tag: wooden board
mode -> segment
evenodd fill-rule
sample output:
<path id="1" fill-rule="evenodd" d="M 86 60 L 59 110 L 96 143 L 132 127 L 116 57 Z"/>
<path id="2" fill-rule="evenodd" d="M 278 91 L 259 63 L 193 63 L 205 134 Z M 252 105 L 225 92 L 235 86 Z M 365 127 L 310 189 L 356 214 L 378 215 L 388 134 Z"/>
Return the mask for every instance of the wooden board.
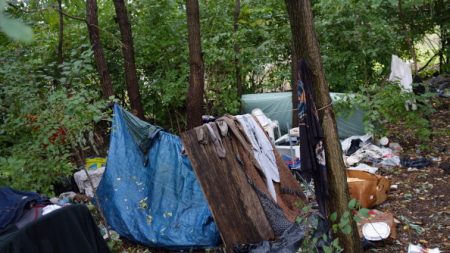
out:
<path id="1" fill-rule="evenodd" d="M 239 163 L 233 148 L 233 144 L 231 139 L 227 137 L 222 138 L 223 146 L 227 152 L 225 158 L 220 158 L 216 152 L 215 148 L 208 136 L 208 144 L 203 144 L 199 143 L 195 129 L 181 134 L 185 149 L 188 155 L 206 198 L 226 248 L 226 252 L 233 252 L 233 246 L 245 243 L 255 243 L 265 240 L 273 239 L 274 235 L 273 231 L 267 219 L 258 197 L 251 185 L 247 182 L 247 178 Z M 207 133 L 206 126 L 200 126 L 203 130 Z M 213 128 L 218 135 L 217 128 Z"/>

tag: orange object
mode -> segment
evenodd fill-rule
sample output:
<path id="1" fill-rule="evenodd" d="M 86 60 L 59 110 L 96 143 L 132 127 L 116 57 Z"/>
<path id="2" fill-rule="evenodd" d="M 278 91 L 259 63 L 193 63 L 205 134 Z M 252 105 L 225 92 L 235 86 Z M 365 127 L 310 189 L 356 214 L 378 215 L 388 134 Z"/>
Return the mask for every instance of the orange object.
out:
<path id="1" fill-rule="evenodd" d="M 366 208 L 371 208 L 384 202 L 387 198 L 390 186 L 390 182 L 387 178 L 362 171 L 347 170 L 347 181 L 351 197 L 359 201 L 361 207 Z"/>

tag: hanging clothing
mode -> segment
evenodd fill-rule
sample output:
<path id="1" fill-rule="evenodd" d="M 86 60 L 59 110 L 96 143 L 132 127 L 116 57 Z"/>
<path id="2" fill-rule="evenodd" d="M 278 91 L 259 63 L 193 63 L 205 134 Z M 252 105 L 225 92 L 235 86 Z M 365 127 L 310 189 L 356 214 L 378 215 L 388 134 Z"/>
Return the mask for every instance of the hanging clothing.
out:
<path id="1" fill-rule="evenodd" d="M 305 60 L 301 60 L 298 65 L 299 67 L 298 71 L 299 77 L 298 88 L 298 111 L 300 135 L 300 148 L 301 166 L 304 179 L 309 182 L 314 179 L 315 193 L 321 214 L 328 218 L 327 212 L 326 202 L 329 195 L 328 190 L 327 172 L 324 148 L 322 142 L 324 136 L 319 120 L 317 110 L 312 95 L 312 90 L 313 86 L 312 81 L 312 73 Z"/>
<path id="2" fill-rule="evenodd" d="M 261 128 L 257 124 L 254 118 L 249 114 L 235 116 L 236 118 L 242 126 L 246 134 L 251 142 L 252 148 L 253 153 L 256 159 L 259 163 L 263 173 L 264 173 L 266 180 L 266 184 L 270 194 L 276 203 L 277 199 L 274 184 L 274 182 L 280 182 L 280 176 L 276 162 L 275 156 L 273 151 L 273 147 L 269 140 Z"/>

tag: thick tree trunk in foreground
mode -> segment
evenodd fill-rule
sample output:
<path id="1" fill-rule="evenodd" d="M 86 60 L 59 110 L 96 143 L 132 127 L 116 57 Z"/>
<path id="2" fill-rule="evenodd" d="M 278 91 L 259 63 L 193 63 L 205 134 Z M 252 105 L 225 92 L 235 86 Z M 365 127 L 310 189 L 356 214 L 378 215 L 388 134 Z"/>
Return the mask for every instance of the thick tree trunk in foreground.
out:
<path id="1" fill-rule="evenodd" d="M 329 88 L 325 78 L 320 54 L 319 45 L 315 34 L 310 0 L 285 0 L 290 21 L 292 35 L 294 56 L 293 59 L 306 59 L 313 73 L 314 94 L 314 98 L 316 105 L 319 110 L 319 117 L 324 133 L 324 142 L 328 172 L 329 190 L 330 196 L 328 205 L 330 213 L 337 212 L 339 218 L 348 208 L 349 197 L 348 186 L 346 181 L 345 166 L 342 157 L 342 152 L 337 130 L 335 116 L 331 106 L 331 99 L 329 93 Z M 355 252 L 362 252 L 357 229 L 355 224 L 351 218 L 352 232 L 349 236 L 339 232 L 338 234 L 340 245 L 344 248 L 344 252 L 350 253 Z"/>
<path id="2" fill-rule="evenodd" d="M 292 104 L 292 109 L 293 107 L 292 116 L 292 123 L 291 128 L 296 127 L 297 127 L 299 122 L 298 115 L 297 106 L 298 108 L 298 95 L 297 93 L 299 77 L 297 74 L 298 61 L 297 57 L 294 52 L 294 47 L 295 46 L 291 45 L 291 74 Z"/>
<path id="3" fill-rule="evenodd" d="M 128 17 L 127 11 L 124 0 L 114 0 L 114 5 L 118 22 L 121 35 L 122 49 L 125 70 L 126 82 L 128 94 L 130 101 L 132 112 L 140 118 L 144 120 L 144 112 L 141 100 L 138 81 L 134 55 L 134 49 L 131 26 Z"/>
<path id="4" fill-rule="evenodd" d="M 199 7 L 198 0 L 186 0 L 187 19 L 188 29 L 189 57 L 190 68 L 189 85 L 187 104 L 187 128 L 191 129 L 202 124 L 203 105 L 204 83 L 204 68 L 202 56 L 200 30 Z"/>
<path id="5" fill-rule="evenodd" d="M 240 100 L 243 92 L 242 81 L 241 71 L 239 57 L 240 53 L 240 49 L 239 45 L 237 41 L 237 35 L 239 24 L 239 18 L 240 14 L 241 4 L 240 0 L 236 0 L 235 3 L 234 18 L 233 25 L 235 36 L 236 41 L 234 43 L 234 50 L 235 56 L 234 58 L 235 70 L 236 81 L 237 95 L 240 102 Z"/>
<path id="6" fill-rule="evenodd" d="M 96 0 L 86 0 L 86 10 L 87 26 L 90 40 L 92 48 L 94 55 L 94 59 L 98 73 L 99 74 L 103 97 L 107 99 L 114 94 L 113 91 L 112 82 L 104 55 L 103 49 L 101 43 L 99 30 L 98 23 L 97 8 L 97 4 Z"/>

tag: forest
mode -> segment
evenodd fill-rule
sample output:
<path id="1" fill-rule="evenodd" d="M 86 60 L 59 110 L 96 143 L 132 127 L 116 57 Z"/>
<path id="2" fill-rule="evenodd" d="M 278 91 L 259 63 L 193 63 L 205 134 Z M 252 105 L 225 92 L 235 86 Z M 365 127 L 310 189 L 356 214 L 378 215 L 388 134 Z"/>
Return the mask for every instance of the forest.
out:
<path id="1" fill-rule="evenodd" d="M 432 129 L 431 117 L 442 102 L 435 99 L 437 87 L 428 81 L 434 78 L 448 78 L 450 71 L 450 2 L 445 0 L 284 0 L 235 0 L 231 1 L 197 0 L 167 0 L 163 1 L 143 0 L 0 0 L 0 184 L 23 190 L 40 192 L 52 196 L 57 192 L 56 185 L 83 165 L 89 156 L 107 156 L 114 103 L 119 104 L 141 119 L 175 134 L 180 134 L 202 124 L 202 115 L 236 115 L 241 113 L 241 96 L 247 94 L 292 91 L 293 97 L 297 94 L 298 77 L 294 74 L 299 58 L 314 59 L 323 66 L 324 84 L 330 92 L 346 93 L 349 98 L 333 105 L 334 114 L 339 115 L 350 106 L 358 105 L 365 110 L 364 130 L 377 137 L 388 136 L 403 140 L 412 138 L 421 150 L 432 150 L 436 136 Z M 415 93 L 403 93 L 397 83 L 388 81 L 392 55 L 396 55 L 411 64 Z M 310 22 L 319 47 L 315 53 L 305 52 L 307 32 L 299 30 Z M 411 111 L 404 107 L 406 101 L 417 101 L 417 110 Z M 305 2 L 311 8 L 312 16 L 302 13 Z M 399 125 L 411 134 L 402 137 L 403 130 L 398 130 Z M 446 127 L 441 135 L 448 135 L 448 118 Z"/>

